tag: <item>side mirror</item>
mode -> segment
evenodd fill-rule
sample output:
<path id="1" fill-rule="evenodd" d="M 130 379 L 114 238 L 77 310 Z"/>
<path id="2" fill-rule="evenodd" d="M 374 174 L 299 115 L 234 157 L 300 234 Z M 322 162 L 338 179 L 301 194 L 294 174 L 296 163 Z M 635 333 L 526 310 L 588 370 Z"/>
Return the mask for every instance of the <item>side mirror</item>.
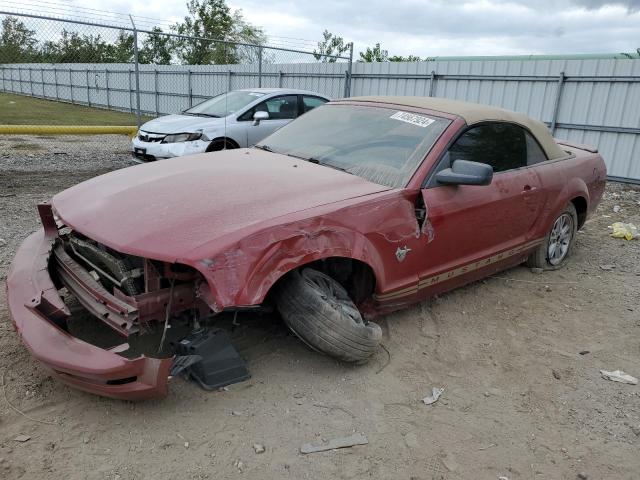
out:
<path id="1" fill-rule="evenodd" d="M 265 120 L 269 119 L 269 113 L 265 111 L 258 111 L 254 113 L 253 118 L 254 119 L 253 126 L 255 126 L 259 125 L 261 120 Z"/>
<path id="2" fill-rule="evenodd" d="M 441 184 L 456 185 L 488 185 L 492 182 L 493 168 L 489 165 L 482 163 L 464 160 L 455 160 L 451 168 L 444 169 L 436 174 L 436 181 Z"/>

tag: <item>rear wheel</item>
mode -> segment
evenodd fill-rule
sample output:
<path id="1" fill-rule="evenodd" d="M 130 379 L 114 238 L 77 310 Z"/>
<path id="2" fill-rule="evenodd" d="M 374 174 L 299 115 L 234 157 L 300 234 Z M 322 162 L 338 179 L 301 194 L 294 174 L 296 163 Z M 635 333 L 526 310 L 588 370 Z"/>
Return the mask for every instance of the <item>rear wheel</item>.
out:
<path id="1" fill-rule="evenodd" d="M 527 261 L 528 266 L 534 268 L 541 268 L 547 270 L 554 270 L 562 267 L 569 256 L 575 243 L 578 223 L 577 213 L 573 204 L 569 203 L 561 213 L 556 217 L 550 231 L 545 238 L 545 240 L 538 248 L 535 252 L 531 254 Z"/>
<path id="2" fill-rule="evenodd" d="M 347 362 L 364 362 L 375 353 L 382 338 L 381 329 L 377 324 L 365 321 L 345 289 L 333 278 L 315 269 L 305 268 L 290 273 L 283 281 L 277 293 L 276 302 L 278 309 L 286 324 L 302 341 L 315 350 Z"/>

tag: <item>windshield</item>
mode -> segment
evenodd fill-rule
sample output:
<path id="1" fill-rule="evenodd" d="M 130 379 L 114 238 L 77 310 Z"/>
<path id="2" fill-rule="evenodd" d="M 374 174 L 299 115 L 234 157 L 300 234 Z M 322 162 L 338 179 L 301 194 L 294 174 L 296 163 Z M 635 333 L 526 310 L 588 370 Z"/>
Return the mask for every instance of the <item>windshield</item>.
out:
<path id="1" fill-rule="evenodd" d="M 347 105 L 334 105 L 329 104 L 317 108 L 277 131 L 256 146 L 260 148 L 305 159 L 354 174 L 373 182 L 394 188 L 405 187 L 426 154 L 450 122 L 446 119 L 401 111 L 388 108 Z"/>
<path id="2" fill-rule="evenodd" d="M 182 113 L 188 114 L 217 117 L 223 117 L 238 111 L 265 94 L 264 93 L 247 91 L 232 91 L 217 96 L 205 101 L 186 110 Z"/>

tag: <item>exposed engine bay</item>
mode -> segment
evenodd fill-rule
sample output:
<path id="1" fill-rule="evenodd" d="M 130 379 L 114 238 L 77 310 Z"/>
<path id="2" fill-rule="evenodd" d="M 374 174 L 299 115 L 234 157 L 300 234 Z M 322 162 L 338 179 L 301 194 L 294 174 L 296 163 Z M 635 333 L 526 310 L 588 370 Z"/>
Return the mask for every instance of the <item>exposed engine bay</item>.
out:
<path id="1" fill-rule="evenodd" d="M 204 388 L 216 388 L 247 379 L 249 375 L 243 362 L 231 343 L 225 331 L 210 325 L 215 313 L 204 299 L 201 289 L 207 290 L 207 283 L 195 269 L 185 265 L 164 262 L 123 254 L 66 228 L 60 231 L 54 246 L 49 267 L 51 276 L 61 290 L 65 303 L 79 314 L 60 321 L 59 327 L 88 342 L 109 350 L 127 358 L 135 358 L 142 355 L 153 358 L 174 358 L 171 375 L 185 373 Z"/>

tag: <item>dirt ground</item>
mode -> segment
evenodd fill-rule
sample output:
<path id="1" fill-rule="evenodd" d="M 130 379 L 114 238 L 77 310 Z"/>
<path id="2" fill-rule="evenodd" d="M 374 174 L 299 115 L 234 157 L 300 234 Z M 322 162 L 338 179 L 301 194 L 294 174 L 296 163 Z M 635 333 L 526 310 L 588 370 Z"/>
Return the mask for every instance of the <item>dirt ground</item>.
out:
<path id="1" fill-rule="evenodd" d="M 640 242 L 610 238 L 606 227 L 616 220 L 640 223 L 640 190 L 617 184 L 609 185 L 604 202 L 579 235 L 575 252 L 566 269 L 536 275 L 521 266 L 382 319 L 385 347 L 365 366 L 349 366 L 312 352 L 288 332 L 277 317 L 241 316 L 233 335 L 253 377 L 224 391 L 206 392 L 187 380 L 173 379 L 169 398 L 135 404 L 102 398 L 73 390 L 50 378 L 22 347 L 7 315 L 4 283 L 10 261 L 21 240 L 39 225 L 34 204 L 83 179 L 129 164 L 121 145 L 84 155 L 0 154 L 0 369 L 6 385 L 0 395 L 0 479 L 201 479 L 244 478 L 273 479 L 530 479 L 636 479 L 640 477 L 640 387 L 603 380 L 598 370 L 621 370 L 640 378 Z M 367 436 L 369 445 L 306 455 L 299 453 L 301 444 L 347 436 L 358 431 Z M 434 387 L 445 388 L 439 402 L 427 407 L 421 400 Z M 264 445 L 265 453 L 255 453 L 254 444 Z M 19 434 L 31 437 L 24 443 L 14 440 Z"/>

